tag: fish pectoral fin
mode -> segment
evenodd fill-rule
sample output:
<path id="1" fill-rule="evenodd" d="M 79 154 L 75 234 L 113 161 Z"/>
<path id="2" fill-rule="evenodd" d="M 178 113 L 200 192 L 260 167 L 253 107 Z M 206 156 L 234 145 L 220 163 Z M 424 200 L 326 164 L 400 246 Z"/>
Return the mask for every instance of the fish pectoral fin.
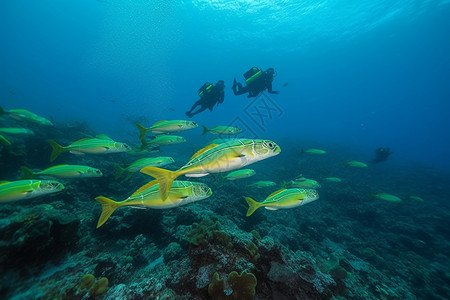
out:
<path id="1" fill-rule="evenodd" d="M 265 209 L 274 211 L 279 209 L 275 207 L 265 207 Z"/>

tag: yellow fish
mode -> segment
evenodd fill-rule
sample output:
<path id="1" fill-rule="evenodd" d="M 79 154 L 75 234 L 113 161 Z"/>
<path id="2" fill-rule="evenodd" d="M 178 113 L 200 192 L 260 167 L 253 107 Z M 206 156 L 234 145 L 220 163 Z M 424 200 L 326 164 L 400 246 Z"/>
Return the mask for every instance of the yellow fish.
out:
<path id="1" fill-rule="evenodd" d="M 156 180 L 154 180 L 145 185 L 140 188 L 129 197 L 121 202 L 117 202 L 108 198 L 100 196 L 95 198 L 102 206 L 102 213 L 98 221 L 97 228 L 104 224 L 107 220 L 117 208 L 125 206 L 140 207 L 147 207 L 155 209 L 165 209 L 172 208 L 208 198 L 212 193 L 211 189 L 206 184 L 187 181 L 174 181 L 167 200 L 163 201 L 160 196 L 159 191 L 159 186 Z"/>
<path id="2" fill-rule="evenodd" d="M 249 197 L 245 197 L 246 202 L 249 206 L 246 216 L 250 216 L 260 207 L 264 207 L 269 210 L 273 210 L 294 208 L 311 202 L 317 200 L 319 196 L 317 191 L 313 189 L 306 189 L 293 188 L 289 189 L 282 189 L 275 192 L 271 194 L 262 202 L 258 202 L 253 199 Z"/>
<path id="3" fill-rule="evenodd" d="M 95 138 L 86 138 L 79 140 L 75 142 L 70 145 L 64 147 L 52 140 L 48 140 L 53 149 L 50 160 L 52 161 L 56 159 L 62 152 L 69 151 L 74 154 L 100 154 L 109 153 L 128 152 L 132 150 L 128 145 L 124 143 L 116 142 L 108 137 L 104 135 L 99 135 Z"/>
<path id="4" fill-rule="evenodd" d="M 154 167 L 146 167 L 141 170 L 142 173 L 149 175 L 157 179 L 159 183 L 160 194 L 162 199 L 166 199 L 170 190 L 171 185 L 174 179 L 181 175 L 189 177 L 200 177 L 208 175 L 211 173 L 217 173 L 229 171 L 241 168 L 245 166 L 276 155 L 281 152 L 280 147 L 272 141 L 268 140 L 239 139 L 219 144 L 211 144 L 203 148 L 193 155 L 187 164 L 175 171 L 171 171 Z"/>

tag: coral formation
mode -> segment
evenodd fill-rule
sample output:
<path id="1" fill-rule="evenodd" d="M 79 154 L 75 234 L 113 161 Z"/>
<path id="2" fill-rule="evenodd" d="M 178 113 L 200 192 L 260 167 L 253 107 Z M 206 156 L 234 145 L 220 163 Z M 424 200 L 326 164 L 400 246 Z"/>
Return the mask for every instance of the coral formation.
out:
<path id="1" fill-rule="evenodd" d="M 208 293 L 212 299 L 217 300 L 224 300 L 228 299 L 233 300 L 250 300 L 254 299 L 255 293 L 255 288 L 257 284 L 257 280 L 254 274 L 243 271 L 240 275 L 235 271 L 233 271 L 228 275 L 227 280 L 221 279 L 218 273 L 214 273 L 213 278 L 211 282 L 208 287 Z"/>

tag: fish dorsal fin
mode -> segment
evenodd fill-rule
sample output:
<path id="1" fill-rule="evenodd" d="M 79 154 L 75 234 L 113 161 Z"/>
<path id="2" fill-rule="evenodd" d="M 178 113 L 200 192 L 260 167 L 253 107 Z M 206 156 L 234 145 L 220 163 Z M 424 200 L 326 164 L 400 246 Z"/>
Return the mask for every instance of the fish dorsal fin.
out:
<path id="1" fill-rule="evenodd" d="M 191 158 L 191 160 L 197 157 L 208 150 L 213 148 L 219 145 L 217 144 L 210 144 L 201 149 L 196 152 Z"/>
<path id="2" fill-rule="evenodd" d="M 278 190 L 272 193 L 268 196 L 267 197 L 267 198 L 275 196 L 277 194 L 282 192 L 286 190 L 287 189 L 281 189 L 279 190 Z"/>
<path id="3" fill-rule="evenodd" d="M 167 122 L 167 120 L 162 120 L 157 122 L 153 125 L 152 126 L 152 127 L 157 125 L 163 122 Z"/>
<path id="4" fill-rule="evenodd" d="M 112 139 L 104 134 L 98 134 L 100 135 L 96 135 L 96 137 L 97 139 L 110 140 L 112 141 Z"/>
<path id="5" fill-rule="evenodd" d="M 154 181 L 151 181 L 141 187 L 133 193 L 130 197 L 135 195 L 157 184 L 159 182 L 156 180 L 152 180 Z"/>
<path id="6" fill-rule="evenodd" d="M 0 185 L 6 184 L 10 182 L 8 181 L 0 181 Z"/>

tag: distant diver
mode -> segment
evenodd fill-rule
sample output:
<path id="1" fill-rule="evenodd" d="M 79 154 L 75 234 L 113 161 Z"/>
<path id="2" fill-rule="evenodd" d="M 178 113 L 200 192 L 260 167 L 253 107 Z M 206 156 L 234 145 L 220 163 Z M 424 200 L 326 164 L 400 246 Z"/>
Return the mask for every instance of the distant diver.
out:
<path id="1" fill-rule="evenodd" d="M 246 86 L 242 86 L 242 84 L 236 81 L 236 77 L 234 79 L 232 88 L 235 95 L 240 95 L 248 93 L 247 98 L 256 97 L 262 92 L 267 89 L 268 92 L 272 94 L 279 94 L 279 91 L 272 91 L 272 83 L 276 74 L 274 68 L 269 68 L 265 71 L 260 70 L 256 67 L 252 67 L 250 70 L 243 74 L 246 82 Z"/>
<path id="2" fill-rule="evenodd" d="M 392 153 L 390 150 L 390 148 L 386 148 L 380 147 L 376 149 L 375 153 L 375 157 L 372 161 L 372 163 L 378 163 L 384 161 L 386 161 L 389 155 L 393 154 Z"/>
<path id="3" fill-rule="evenodd" d="M 194 103 L 190 110 L 185 113 L 190 119 L 195 115 L 207 109 L 207 108 L 211 111 L 213 110 L 214 106 L 223 103 L 224 99 L 224 90 L 225 86 L 223 80 L 219 80 L 215 85 L 211 84 L 212 83 L 207 82 L 198 90 L 198 94 L 200 99 Z M 192 111 L 198 106 L 201 107 L 195 112 Z"/>

